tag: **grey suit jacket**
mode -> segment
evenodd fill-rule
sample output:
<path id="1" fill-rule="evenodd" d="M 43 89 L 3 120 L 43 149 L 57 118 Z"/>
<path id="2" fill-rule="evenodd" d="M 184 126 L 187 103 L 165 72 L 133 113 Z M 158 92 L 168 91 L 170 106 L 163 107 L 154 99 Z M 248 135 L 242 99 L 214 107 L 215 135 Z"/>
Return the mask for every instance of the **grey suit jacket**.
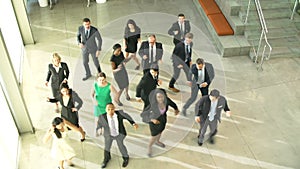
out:
<path id="1" fill-rule="evenodd" d="M 87 38 L 85 35 L 85 30 L 84 26 L 79 26 L 77 36 L 77 42 L 80 43 L 84 44 L 85 48 L 83 48 L 83 50 L 87 49 L 90 53 L 91 52 L 101 51 L 102 45 L 102 38 L 98 29 L 92 26 L 91 25 L 89 35 Z"/>
<path id="2" fill-rule="evenodd" d="M 210 109 L 211 104 L 211 100 L 209 99 L 209 95 L 205 95 L 207 96 L 203 96 L 196 104 L 195 110 L 195 114 L 196 116 L 200 116 L 201 121 L 205 121 L 207 119 Z M 221 118 L 221 112 L 222 110 L 226 111 L 230 111 L 229 107 L 228 106 L 227 101 L 224 96 L 220 96 L 219 100 L 218 98 L 218 103 L 217 105 L 215 119 L 216 117 L 218 121 L 221 122 L 220 116 Z"/>

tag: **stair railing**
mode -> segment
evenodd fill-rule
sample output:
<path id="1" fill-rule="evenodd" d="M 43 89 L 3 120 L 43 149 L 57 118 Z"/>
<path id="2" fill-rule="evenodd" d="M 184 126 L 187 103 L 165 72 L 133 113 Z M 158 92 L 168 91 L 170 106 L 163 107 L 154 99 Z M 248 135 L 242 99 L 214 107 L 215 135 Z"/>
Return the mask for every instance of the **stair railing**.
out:
<path id="1" fill-rule="evenodd" d="M 259 57 L 260 49 L 263 45 L 263 49 L 261 53 L 261 59 L 260 63 L 257 68 L 260 72 L 261 71 L 263 70 L 262 65 L 263 67 L 264 60 L 268 60 L 270 58 L 272 50 L 272 48 L 268 41 L 267 36 L 268 31 L 265 20 L 259 0 L 254 0 L 256 8 L 256 9 L 259 19 L 262 31 L 260 37 L 258 45 L 257 50 L 255 50 L 255 47 L 253 47 L 255 56 L 254 61 L 254 63 L 258 63 Z M 245 20 L 245 25 L 248 21 L 248 18 L 250 9 L 251 1 L 253 0 L 249 0 L 246 17 Z M 267 45 L 269 49 L 269 52 L 266 56 L 265 53 L 266 49 Z M 262 45 L 262 41 L 264 38 L 265 43 L 266 44 Z"/>
<path id="2" fill-rule="evenodd" d="M 297 6 L 300 5 L 300 0 L 295 0 L 293 9 L 290 19 L 293 20 L 294 16 L 294 15 L 296 11 Z"/>

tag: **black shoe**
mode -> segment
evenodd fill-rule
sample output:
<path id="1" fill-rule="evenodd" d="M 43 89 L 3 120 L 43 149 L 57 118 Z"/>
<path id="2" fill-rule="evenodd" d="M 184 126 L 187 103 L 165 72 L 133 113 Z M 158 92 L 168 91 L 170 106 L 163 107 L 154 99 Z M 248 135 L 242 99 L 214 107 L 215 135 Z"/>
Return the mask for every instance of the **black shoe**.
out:
<path id="1" fill-rule="evenodd" d="M 103 162 L 101 166 L 101 168 L 106 168 L 107 164 L 107 162 Z"/>
<path id="2" fill-rule="evenodd" d="M 216 143 L 214 142 L 214 138 L 212 137 L 209 138 L 209 143 L 212 144 Z"/>
<path id="3" fill-rule="evenodd" d="M 107 165 L 108 161 L 105 161 L 107 162 L 103 162 L 101 165 L 101 168 L 105 168 Z"/>
<path id="4" fill-rule="evenodd" d="M 91 77 L 91 75 L 85 77 L 81 80 L 85 81 Z"/>
<path id="5" fill-rule="evenodd" d="M 198 145 L 201 146 L 204 144 L 200 142 L 199 143 L 198 141 Z"/>
<path id="6" fill-rule="evenodd" d="M 129 161 L 129 159 L 125 159 L 123 162 L 122 167 L 126 167 L 128 165 Z"/>

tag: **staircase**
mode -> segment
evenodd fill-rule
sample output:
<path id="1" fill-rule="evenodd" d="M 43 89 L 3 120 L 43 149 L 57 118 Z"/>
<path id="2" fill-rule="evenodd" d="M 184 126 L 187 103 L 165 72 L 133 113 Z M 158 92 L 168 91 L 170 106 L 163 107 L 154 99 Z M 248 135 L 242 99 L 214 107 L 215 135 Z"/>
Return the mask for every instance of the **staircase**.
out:
<path id="1" fill-rule="evenodd" d="M 210 30 L 217 47 L 223 57 L 230 56 L 234 56 L 249 55 L 252 60 L 254 56 L 253 49 L 257 49 L 261 32 L 261 28 L 257 12 L 255 8 L 254 0 L 252 0 L 248 17 L 248 22 L 244 25 L 249 0 L 215 0 L 230 24 L 234 31 L 234 35 L 230 36 L 217 36 L 210 24 L 208 19 L 203 19 L 208 21 L 205 23 Z M 268 30 L 267 38 L 273 49 L 270 57 L 300 57 L 300 18 L 299 14 L 295 14 L 293 20 L 290 20 L 294 0 L 260 0 L 261 5 Z M 202 15 L 203 12 L 197 0 L 193 1 Z"/>
<path id="2" fill-rule="evenodd" d="M 295 14 L 294 20 L 290 20 L 293 5 L 287 0 L 262 0 L 260 1 L 266 23 L 268 30 L 267 36 L 269 42 L 273 49 L 270 57 L 300 57 L 300 33 L 299 28 L 300 18 L 298 14 Z M 245 25 L 245 30 L 244 35 L 247 39 L 249 43 L 257 49 L 258 44 L 261 32 L 258 16 L 256 12 L 254 1 L 251 1 L 250 9 L 248 17 L 248 21 Z M 248 4 L 249 0 L 238 0 L 241 7 L 239 14 L 239 18 L 243 21 L 245 20 L 247 9 Z M 251 50 L 249 56 L 253 59 L 254 55 L 253 50 Z"/>

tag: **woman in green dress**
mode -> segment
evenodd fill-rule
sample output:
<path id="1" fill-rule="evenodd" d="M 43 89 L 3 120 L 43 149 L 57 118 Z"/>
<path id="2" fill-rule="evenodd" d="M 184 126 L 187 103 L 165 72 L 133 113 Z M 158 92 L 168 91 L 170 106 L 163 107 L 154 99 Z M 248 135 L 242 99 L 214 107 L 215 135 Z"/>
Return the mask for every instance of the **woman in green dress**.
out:
<path id="1" fill-rule="evenodd" d="M 111 90 L 114 94 L 115 95 L 117 93 L 115 88 L 108 82 L 107 82 L 105 73 L 101 72 L 99 73 L 98 73 L 96 77 L 96 81 L 93 85 L 92 90 L 92 99 L 94 107 L 95 126 L 97 126 L 98 119 L 99 115 L 107 113 L 106 112 L 106 106 L 107 104 L 112 102 L 111 94 Z M 99 129 L 96 128 L 96 136 L 99 136 Z"/>

